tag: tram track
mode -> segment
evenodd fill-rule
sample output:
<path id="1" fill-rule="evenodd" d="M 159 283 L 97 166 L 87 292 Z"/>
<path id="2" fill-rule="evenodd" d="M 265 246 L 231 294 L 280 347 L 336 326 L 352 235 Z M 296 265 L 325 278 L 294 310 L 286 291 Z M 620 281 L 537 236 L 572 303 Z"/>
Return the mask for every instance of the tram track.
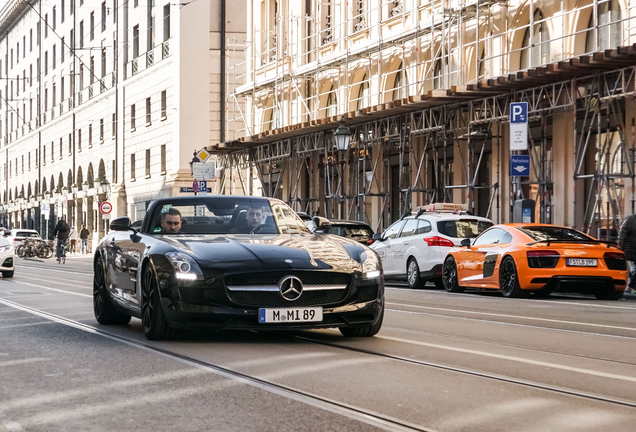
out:
<path id="1" fill-rule="evenodd" d="M 385 430 L 411 432 L 435 432 L 432 429 L 417 425 L 372 411 L 284 385 L 252 375 L 240 372 L 218 365 L 158 347 L 152 344 L 142 342 L 93 327 L 89 325 L 54 314 L 0 298 L 0 304 L 67 326 L 125 344 L 132 347 L 173 359 L 182 363 L 208 371 L 222 377 L 300 402 L 335 413 Z"/>
<path id="2" fill-rule="evenodd" d="M 255 331 L 262 334 L 276 335 L 301 341 L 397 361 L 449 371 L 496 381 L 509 383 L 559 394 L 573 396 L 632 408 L 636 408 L 636 402 L 608 397 L 600 395 L 527 380 L 427 361 L 361 348 L 347 346 L 343 344 L 316 339 L 309 336 L 267 331 L 269 332 Z M 0 298 L 0 303 L 64 324 L 159 353 L 204 367 L 220 373 L 224 373 L 265 386 L 271 385 L 277 391 L 282 391 L 308 398 L 348 410 L 352 410 L 356 415 L 373 416 L 377 414 L 329 400 L 321 397 L 283 386 L 265 380 L 193 358 L 152 346 L 152 345 L 114 334 L 76 321 Z M 433 336 L 467 341 L 540 352 L 615 363 L 625 365 L 634 365 L 630 363 L 575 354 L 530 348 L 512 344 L 508 344 L 427 332 L 414 332 Z M 524 327 L 531 327 L 544 330 L 555 330 L 592 335 L 632 339 L 636 338 L 609 335 L 533 326 L 520 325 Z M 59 289 L 53 289 L 42 286 L 16 281 L 11 282 L 43 288 L 58 292 L 79 295 L 83 297 L 91 296 Z M 428 430 L 412 425 L 403 425 L 409 430 Z M 408 329 L 385 327 L 390 330 L 413 332 Z M 380 415 L 382 421 L 396 422 L 395 419 L 386 418 Z M 452 316 L 438 315 L 445 318 L 458 318 Z M 498 324 L 519 325 L 502 322 Z M 398 420 L 396 424 L 401 424 Z"/>

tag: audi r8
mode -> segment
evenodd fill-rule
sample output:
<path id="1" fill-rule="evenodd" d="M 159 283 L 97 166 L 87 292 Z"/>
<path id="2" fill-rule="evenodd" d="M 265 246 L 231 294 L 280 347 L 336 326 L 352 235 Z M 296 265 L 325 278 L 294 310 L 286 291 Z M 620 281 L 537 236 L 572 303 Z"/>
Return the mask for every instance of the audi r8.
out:
<path id="1" fill-rule="evenodd" d="M 150 339 L 167 339 L 175 336 L 175 329 L 198 327 L 242 329 L 289 329 L 337 327 L 344 336 L 372 336 L 381 329 L 384 311 L 384 283 L 380 259 L 374 251 L 352 239 L 310 232 L 293 210 L 281 201 L 267 198 L 223 196 L 198 196 L 160 199 L 151 203 L 139 230 L 132 228 L 128 217 L 114 219 L 110 224 L 111 232 L 103 238 L 96 250 L 94 261 L 93 303 L 96 320 L 101 324 L 127 324 L 133 316 L 141 319 L 146 337 Z"/>
<path id="2" fill-rule="evenodd" d="M 453 292 L 462 292 L 467 288 L 500 289 L 505 297 L 524 297 L 531 292 L 541 295 L 548 295 L 554 291 L 593 294 L 599 299 L 614 300 L 622 298 L 627 282 L 627 262 L 624 254 L 617 244 L 597 240 L 571 228 L 539 224 L 506 224 L 492 227 L 473 240 L 464 239 L 461 246 L 450 250 L 444 261 L 443 280 L 446 290 Z"/>

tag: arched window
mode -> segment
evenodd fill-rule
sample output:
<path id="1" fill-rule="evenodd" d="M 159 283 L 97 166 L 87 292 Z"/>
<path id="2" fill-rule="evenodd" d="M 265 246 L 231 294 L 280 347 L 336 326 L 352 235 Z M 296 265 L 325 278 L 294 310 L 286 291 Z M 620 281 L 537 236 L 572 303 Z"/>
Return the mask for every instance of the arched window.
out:
<path id="1" fill-rule="evenodd" d="M 588 26 L 589 30 L 586 36 L 586 52 L 590 53 L 607 49 L 615 48 L 621 45 L 622 41 L 621 10 L 618 0 L 610 0 L 598 4 L 597 14 L 598 24 L 598 33 L 596 30 L 596 26 L 594 22 L 594 13 L 591 14 Z"/>
<path id="2" fill-rule="evenodd" d="M 520 69 L 526 69 L 548 63 L 550 60 L 550 37 L 546 22 L 543 21 L 544 18 L 542 13 L 539 9 L 535 9 L 532 27 L 532 42 L 530 39 L 531 27 L 526 28 L 522 44 L 523 49 L 520 58 Z"/>
<path id="3" fill-rule="evenodd" d="M 338 108 L 337 95 L 333 85 L 332 86 L 329 92 L 326 105 L 326 115 L 327 117 L 336 116 L 338 113 Z"/>
<path id="4" fill-rule="evenodd" d="M 393 101 L 401 99 L 408 98 L 409 94 L 408 86 L 409 86 L 407 73 L 403 69 L 403 63 L 400 64 L 396 73 L 395 76 L 393 95 Z"/>
<path id="5" fill-rule="evenodd" d="M 362 79 L 361 85 L 359 85 L 357 105 L 358 110 L 366 108 L 370 106 L 370 95 L 369 84 L 368 79 L 366 73 Z"/>

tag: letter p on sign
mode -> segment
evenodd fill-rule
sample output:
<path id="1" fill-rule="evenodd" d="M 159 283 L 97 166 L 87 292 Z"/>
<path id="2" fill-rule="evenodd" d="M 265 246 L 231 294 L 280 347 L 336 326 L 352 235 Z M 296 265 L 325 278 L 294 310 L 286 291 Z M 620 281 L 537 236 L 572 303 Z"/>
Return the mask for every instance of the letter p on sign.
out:
<path id="1" fill-rule="evenodd" d="M 528 111 L 528 107 L 527 102 L 522 102 L 518 103 L 512 103 L 510 106 L 510 123 L 513 124 L 523 123 L 527 123 L 528 119 L 527 113 Z"/>

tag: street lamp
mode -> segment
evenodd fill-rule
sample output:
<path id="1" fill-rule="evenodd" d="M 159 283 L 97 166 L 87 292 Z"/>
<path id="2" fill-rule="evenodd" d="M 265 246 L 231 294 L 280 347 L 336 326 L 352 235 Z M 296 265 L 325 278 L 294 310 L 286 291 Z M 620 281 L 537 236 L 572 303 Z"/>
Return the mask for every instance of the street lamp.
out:
<path id="1" fill-rule="evenodd" d="M 344 176 L 345 152 L 349 149 L 351 134 L 350 130 L 345 126 L 344 116 L 342 116 L 339 126 L 333 133 L 337 152 L 338 150 L 338 157 L 341 168 L 340 171 L 340 218 L 345 220 L 344 213 L 344 204 L 345 198 L 344 193 L 343 178 Z"/>
<path id="2" fill-rule="evenodd" d="M 110 183 L 105 179 L 107 178 L 103 178 L 100 180 L 99 187 L 100 193 L 101 193 L 107 196 L 107 198 L 110 193 L 111 189 Z"/>
<path id="3" fill-rule="evenodd" d="M 73 194 L 77 194 L 77 193 L 79 189 L 77 184 L 76 183 L 72 185 L 71 188 Z"/>
<path id="4" fill-rule="evenodd" d="M 194 178 L 193 165 L 195 163 L 200 162 L 200 161 L 197 156 L 197 152 L 195 151 L 194 150 L 192 160 L 189 162 L 191 174 Z"/>
<path id="5" fill-rule="evenodd" d="M 59 188 L 53 192 L 53 196 L 56 201 L 60 199 L 61 195 L 61 192 Z"/>

